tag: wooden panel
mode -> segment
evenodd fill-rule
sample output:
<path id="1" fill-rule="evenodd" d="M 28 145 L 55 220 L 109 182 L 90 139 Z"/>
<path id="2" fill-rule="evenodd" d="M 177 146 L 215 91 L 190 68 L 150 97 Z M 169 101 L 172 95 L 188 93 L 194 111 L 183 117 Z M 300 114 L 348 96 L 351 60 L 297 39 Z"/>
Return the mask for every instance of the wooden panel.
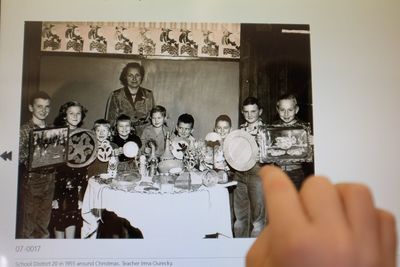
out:
<path id="1" fill-rule="evenodd" d="M 309 30 L 308 25 L 289 25 L 271 24 L 267 25 L 253 24 L 241 24 L 241 42 L 240 79 L 241 92 L 240 99 L 242 101 L 248 96 L 255 96 L 259 99 L 264 110 L 262 117 L 265 122 L 271 122 L 277 119 L 276 106 L 276 102 L 279 97 L 286 93 L 291 93 L 297 96 L 300 108 L 299 117 L 306 121 L 312 122 L 311 83 L 310 42 L 309 34 L 282 33 L 282 29 L 303 30 Z"/>
<path id="2" fill-rule="evenodd" d="M 41 22 L 25 22 L 24 41 L 24 59 L 23 64 L 21 102 L 21 117 L 20 123 L 22 124 L 31 118 L 31 115 L 28 108 L 29 100 L 32 94 L 38 90 L 39 84 L 40 60 Z"/>

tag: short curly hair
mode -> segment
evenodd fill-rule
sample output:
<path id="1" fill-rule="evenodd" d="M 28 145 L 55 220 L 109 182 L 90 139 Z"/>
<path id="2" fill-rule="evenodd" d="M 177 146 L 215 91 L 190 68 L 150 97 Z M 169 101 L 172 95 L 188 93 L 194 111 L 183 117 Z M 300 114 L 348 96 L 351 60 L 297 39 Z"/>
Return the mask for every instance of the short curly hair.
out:
<path id="1" fill-rule="evenodd" d="M 145 73 L 144 67 L 140 64 L 136 62 L 131 62 L 127 64 L 126 64 L 122 70 L 120 75 L 119 79 L 122 85 L 127 86 L 127 74 L 128 70 L 132 68 L 135 69 L 139 70 L 141 76 L 143 82 L 143 80 Z"/>

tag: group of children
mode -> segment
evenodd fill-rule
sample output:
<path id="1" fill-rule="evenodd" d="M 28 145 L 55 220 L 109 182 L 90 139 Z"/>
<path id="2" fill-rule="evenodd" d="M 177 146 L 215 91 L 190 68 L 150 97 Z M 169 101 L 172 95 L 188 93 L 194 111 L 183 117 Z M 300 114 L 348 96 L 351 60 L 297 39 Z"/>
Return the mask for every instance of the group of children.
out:
<path id="1" fill-rule="evenodd" d="M 21 126 L 20 151 L 20 163 L 22 167 L 20 184 L 22 185 L 19 200 L 19 222 L 17 232 L 17 237 L 28 238 L 47 238 L 53 231 L 55 238 L 70 238 L 79 237 L 81 219 L 80 210 L 87 183 L 87 178 L 107 171 L 107 164 L 97 159 L 87 167 L 74 168 L 64 165 L 56 168 L 50 167 L 28 172 L 29 132 L 34 129 L 48 127 L 46 120 L 50 110 L 50 98 L 45 92 L 38 92 L 33 96 L 29 106 L 32 116 L 29 122 Z M 123 152 L 123 145 L 130 141 L 135 142 L 139 149 L 139 153 L 159 160 L 164 153 L 167 139 L 179 138 L 185 140 L 190 147 L 199 142 L 193 137 L 194 121 L 193 116 L 185 113 L 179 116 L 177 123 L 173 131 L 166 125 L 167 111 L 163 106 L 154 106 L 151 110 L 149 116 L 150 123 L 144 127 L 140 135 L 136 135 L 129 116 L 121 113 L 113 123 L 101 118 L 95 121 L 93 128 L 99 147 L 105 144 L 111 146 L 115 154 L 119 159 L 119 171 L 134 171 L 139 169 L 135 158 L 126 157 Z M 262 164 L 258 163 L 249 171 L 237 171 L 230 167 L 224 159 L 222 147 L 224 139 L 232 129 L 231 119 L 226 115 L 219 115 L 215 121 L 214 130 L 221 138 L 221 144 L 215 157 L 216 161 L 204 165 L 211 168 L 229 171 L 232 179 L 238 182 L 232 194 L 233 217 L 235 218 L 233 228 L 235 237 L 257 237 L 267 222 L 261 181 L 257 173 Z M 62 106 L 54 122 L 54 126 L 69 126 L 70 133 L 81 127 L 87 111 L 81 104 L 75 101 L 69 101 Z M 239 127 L 252 135 L 256 141 L 261 127 L 265 126 L 261 119 L 262 109 L 257 99 L 249 96 L 242 104 L 241 112 L 246 122 Z M 299 109 L 296 100 L 293 96 L 288 95 L 280 99 L 277 103 L 277 110 L 280 120 L 274 124 L 289 126 L 299 123 L 296 116 Z M 294 182 L 299 186 L 304 179 L 300 164 L 287 169 L 283 168 L 291 177 L 294 170 Z"/>

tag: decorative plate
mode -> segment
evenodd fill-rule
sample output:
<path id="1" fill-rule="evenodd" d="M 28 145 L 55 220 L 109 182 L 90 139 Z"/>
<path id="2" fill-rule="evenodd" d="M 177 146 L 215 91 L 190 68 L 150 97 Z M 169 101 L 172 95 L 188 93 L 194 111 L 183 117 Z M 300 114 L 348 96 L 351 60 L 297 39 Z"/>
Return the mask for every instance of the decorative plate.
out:
<path id="1" fill-rule="evenodd" d="M 184 139 L 180 137 L 176 137 L 178 138 L 174 138 L 171 143 L 171 152 L 175 158 L 182 160 L 185 152 L 189 146 L 188 142 Z"/>
<path id="2" fill-rule="evenodd" d="M 98 147 L 98 149 L 97 158 L 102 162 L 108 162 L 110 159 L 113 153 L 113 149 L 109 141 L 105 140 L 107 141 L 102 142 Z"/>
<path id="3" fill-rule="evenodd" d="M 69 133 L 69 149 L 67 165 L 71 167 L 78 168 L 87 166 L 95 160 L 97 156 L 98 146 L 95 135 L 92 131 L 85 129 L 77 129 Z"/>
<path id="4" fill-rule="evenodd" d="M 125 143 L 123 147 L 123 153 L 126 157 L 131 158 L 135 158 L 133 157 L 137 156 L 139 149 L 138 145 L 134 142 L 132 141 L 128 141 L 130 142 Z"/>
<path id="5" fill-rule="evenodd" d="M 258 160 L 258 147 L 256 142 L 253 136 L 243 130 L 235 130 L 226 136 L 224 143 L 223 148 L 225 158 L 231 167 L 239 171 L 246 171 L 250 169 L 255 165 Z"/>

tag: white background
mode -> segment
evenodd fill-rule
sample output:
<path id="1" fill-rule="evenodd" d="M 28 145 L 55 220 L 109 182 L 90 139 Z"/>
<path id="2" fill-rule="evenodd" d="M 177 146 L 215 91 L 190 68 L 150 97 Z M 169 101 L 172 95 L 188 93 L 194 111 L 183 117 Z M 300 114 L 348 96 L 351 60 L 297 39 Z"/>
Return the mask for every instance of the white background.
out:
<path id="1" fill-rule="evenodd" d="M 14 266 L 15 258 L 115 258 L 164 258 L 174 260 L 174 266 L 243 266 L 243 257 L 252 240 L 217 241 L 213 240 L 182 243 L 150 243 L 145 241 L 119 240 L 100 241 L 76 240 L 67 241 L 47 240 L 20 241 L 14 239 L 20 101 L 23 51 L 23 29 L 25 20 L 92 21 L 182 21 L 215 22 L 292 23 L 310 24 L 311 30 L 312 82 L 314 110 L 316 173 L 330 176 L 334 182 L 353 181 L 365 183 L 372 188 L 377 205 L 393 212 L 400 219 L 400 118 L 400 0 L 372 1 L 365 0 L 353 1 L 281 0 L 277 1 L 227 1 L 206 0 L 198 1 L 158 0 L 64 0 L 2 0 L 1 4 L 0 107 L 0 154 L 6 151 L 13 151 L 13 162 L 0 160 L 1 181 L 0 192 L 1 199 L 0 210 L 2 221 L 0 225 L 0 261 L 2 266 Z M 41 245 L 40 253 L 15 253 L 15 245 Z"/>

